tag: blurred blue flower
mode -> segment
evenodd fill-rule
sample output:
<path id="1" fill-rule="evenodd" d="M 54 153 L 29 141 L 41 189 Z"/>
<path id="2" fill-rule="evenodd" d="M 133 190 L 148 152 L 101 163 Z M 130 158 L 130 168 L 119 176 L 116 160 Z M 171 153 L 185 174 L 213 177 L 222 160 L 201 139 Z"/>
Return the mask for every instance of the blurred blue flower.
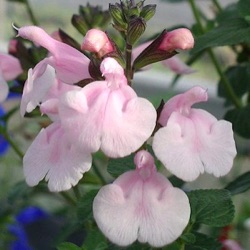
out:
<path id="1" fill-rule="evenodd" d="M 6 141 L 4 137 L 2 137 L 4 136 L 0 134 L 0 156 L 4 155 L 7 151 L 9 147 L 9 145 L 8 141 Z M 1 119 L 5 114 L 5 112 L 2 106 L 0 105 L 0 126 L 3 127 L 5 126 L 5 122 L 1 120 Z"/>
<path id="2" fill-rule="evenodd" d="M 15 238 L 15 239 L 12 243 L 11 241 L 10 250 L 33 250 L 33 248 L 29 245 L 28 236 L 25 230 L 25 226 L 40 220 L 48 218 L 48 214 L 41 209 L 37 207 L 30 206 L 22 210 L 15 218 L 16 222 L 8 227 L 9 230 Z"/>

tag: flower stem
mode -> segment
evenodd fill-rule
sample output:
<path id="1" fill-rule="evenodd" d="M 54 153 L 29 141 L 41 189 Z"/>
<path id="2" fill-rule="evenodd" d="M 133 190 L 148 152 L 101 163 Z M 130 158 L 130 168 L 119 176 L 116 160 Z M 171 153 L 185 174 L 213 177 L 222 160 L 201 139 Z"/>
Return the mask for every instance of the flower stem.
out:
<path id="1" fill-rule="evenodd" d="M 217 0 L 212 0 L 214 4 L 220 13 L 222 10 L 222 8 L 220 4 Z"/>
<path id="2" fill-rule="evenodd" d="M 7 132 L 8 131 L 4 131 L 2 134 L 3 136 L 8 142 L 16 153 L 20 158 L 21 159 L 23 159 L 24 154 L 23 153 L 11 138 Z"/>
<path id="3" fill-rule="evenodd" d="M 31 20 L 34 25 L 38 26 L 38 22 L 35 17 L 32 10 L 28 0 L 25 0 L 24 2 L 26 6 L 27 11 Z"/>
<path id="4" fill-rule="evenodd" d="M 100 180 L 103 185 L 105 185 L 107 183 L 105 179 L 100 171 L 94 162 L 92 163 L 92 167 L 94 171 Z"/>
<path id="5" fill-rule="evenodd" d="M 217 71 L 217 72 L 221 79 L 221 81 L 232 102 L 234 103 L 235 107 L 240 108 L 242 107 L 242 103 L 241 102 L 236 95 L 229 82 L 227 78 L 223 72 L 218 61 L 211 48 L 208 48 L 207 51 Z M 195 4 L 194 0 L 188 0 L 195 19 L 202 33 L 205 34 L 205 31 L 201 22 L 199 13 Z"/>
<path id="6" fill-rule="evenodd" d="M 133 74 L 131 65 L 132 59 L 132 45 L 131 45 L 127 43 L 126 44 L 126 65 L 125 74 L 127 78 L 128 82 L 128 85 L 132 86 L 131 85 L 131 81 L 133 78 Z"/>
<path id="7" fill-rule="evenodd" d="M 66 192 L 60 192 L 59 194 L 63 197 L 65 201 L 68 201 L 66 202 L 74 206 L 76 205 L 76 201 Z"/>

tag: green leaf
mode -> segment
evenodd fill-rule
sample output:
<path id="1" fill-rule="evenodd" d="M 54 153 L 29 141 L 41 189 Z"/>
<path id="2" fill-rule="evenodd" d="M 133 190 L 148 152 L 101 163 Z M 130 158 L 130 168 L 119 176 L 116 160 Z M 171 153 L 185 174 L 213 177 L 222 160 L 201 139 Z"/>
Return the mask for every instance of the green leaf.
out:
<path id="1" fill-rule="evenodd" d="M 240 15 L 244 17 L 249 16 L 250 16 L 250 1 L 248 0 L 240 0 L 237 5 L 238 9 Z"/>
<path id="2" fill-rule="evenodd" d="M 249 120 L 250 114 L 250 104 L 246 105 L 248 106 L 239 109 L 235 109 L 229 110 L 226 114 L 224 118 L 232 123 L 233 129 L 236 133 L 245 138 L 249 139 L 250 137 L 250 118 Z"/>
<path id="3" fill-rule="evenodd" d="M 233 181 L 226 186 L 225 189 L 229 190 L 231 193 L 231 195 L 234 195 L 242 193 L 250 189 L 250 171 L 248 172 L 247 172 L 238 177 Z"/>
<path id="4" fill-rule="evenodd" d="M 57 250 L 82 250 L 82 248 L 72 243 L 68 242 L 64 242 L 60 244 L 57 248 Z"/>
<path id="5" fill-rule="evenodd" d="M 87 220 L 91 220 L 93 219 L 93 215 L 92 208 L 93 201 L 99 190 L 97 189 L 96 189 L 89 191 L 89 192 L 82 196 L 80 200 L 77 205 L 77 212 L 78 220 L 82 223 L 83 223 Z"/>
<path id="6" fill-rule="evenodd" d="M 226 70 L 225 75 L 227 78 L 235 94 L 240 98 L 247 92 L 250 90 L 250 64 L 246 62 L 246 64 L 239 65 L 231 67 Z M 223 80 L 220 80 L 218 86 L 218 95 L 221 97 L 226 98 L 226 104 L 231 104 L 231 100 L 226 90 L 222 81 Z"/>
<path id="7" fill-rule="evenodd" d="M 212 47 L 220 46 L 233 45 L 243 43 L 249 43 L 250 41 L 250 26 L 248 22 L 243 18 L 233 18 L 235 19 L 230 19 L 230 22 L 226 21 L 219 24 L 219 26 L 215 28 L 203 35 L 196 38 L 195 45 L 194 49 L 190 52 L 193 53 L 197 53 L 205 49 Z"/>
<path id="8" fill-rule="evenodd" d="M 195 231 L 194 235 L 196 239 L 195 243 L 191 245 L 187 245 L 185 248 L 185 250 L 220 250 L 222 249 L 222 245 L 221 244 L 217 239 L 207 236 L 207 235 L 196 232 Z"/>
<path id="9" fill-rule="evenodd" d="M 107 171 L 115 178 L 119 176 L 125 172 L 132 170 L 135 170 L 134 159 L 134 155 L 132 154 L 128 156 L 123 158 L 114 159 L 110 159 L 108 165 Z"/>
<path id="10" fill-rule="evenodd" d="M 186 233 L 184 234 L 180 237 L 182 241 L 186 242 L 184 243 L 187 244 L 194 244 L 196 242 L 196 238 L 194 234 L 192 233 Z"/>
<path id="11" fill-rule="evenodd" d="M 88 230 L 87 238 L 84 241 L 84 246 L 83 244 L 84 249 L 89 250 L 106 250 L 107 248 L 107 241 L 103 234 L 97 229 L 95 230 Z"/>
<path id="12" fill-rule="evenodd" d="M 229 191 L 224 189 L 220 190 L 221 189 L 213 189 L 209 190 L 197 190 L 187 193 L 188 195 L 191 207 L 191 223 L 198 223 L 205 224 L 211 226 L 218 227 L 222 227 L 227 225 L 231 223 L 234 217 L 234 207 L 233 203 L 231 199 L 231 195 Z"/>

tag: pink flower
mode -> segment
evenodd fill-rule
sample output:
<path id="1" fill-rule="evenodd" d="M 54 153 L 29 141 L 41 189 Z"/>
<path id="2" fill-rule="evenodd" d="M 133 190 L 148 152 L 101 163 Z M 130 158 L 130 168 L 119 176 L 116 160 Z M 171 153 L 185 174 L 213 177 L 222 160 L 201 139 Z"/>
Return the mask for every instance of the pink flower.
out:
<path id="1" fill-rule="evenodd" d="M 171 183 L 161 174 L 157 173 L 153 157 L 146 151 L 141 151 L 136 154 L 134 161 L 136 166 L 135 170 L 127 172 L 118 177 L 114 182 L 101 188 L 94 200 L 93 205 L 93 211 L 94 217 L 98 226 L 105 236 L 112 242 L 121 246 L 127 246 L 137 240 L 143 243 L 148 243 L 154 247 L 161 247 L 174 241 L 180 236 L 188 223 L 190 215 L 190 207 L 188 199 L 186 195 L 182 190 L 173 187 Z"/>
<path id="2" fill-rule="evenodd" d="M 13 80 L 19 75 L 23 72 L 19 60 L 13 56 L 4 53 L 0 53 L 0 102 L 3 102 L 7 97 L 9 92 L 9 88 L 7 82 L 8 81 Z"/>
<path id="3" fill-rule="evenodd" d="M 171 173 L 186 181 L 193 181 L 202 173 L 206 172 L 214 175 L 217 177 L 225 175 L 229 172 L 232 167 L 234 158 L 236 155 L 236 150 L 231 123 L 224 120 L 218 121 L 214 116 L 203 110 L 190 107 L 195 103 L 207 101 L 207 91 L 200 87 L 194 87 L 183 94 L 180 94 L 170 99 L 165 105 L 160 115 L 159 122 L 163 127 L 158 130 L 155 135 L 153 141 L 153 150 L 158 158 Z"/>
<path id="4" fill-rule="evenodd" d="M 36 186 L 44 177 L 48 184 L 50 191 L 57 192 L 67 190 L 78 183 L 78 182 L 82 177 L 84 172 L 88 171 L 90 169 L 92 160 L 91 153 L 83 148 L 79 148 L 75 145 L 74 141 L 70 140 L 70 131 L 65 131 L 59 122 L 55 122 L 45 129 L 42 129 L 29 148 L 26 153 L 23 160 L 24 172 L 26 181 L 29 186 Z"/>
<path id="5" fill-rule="evenodd" d="M 115 51 L 114 50 L 113 46 L 105 32 L 102 31 L 97 29 L 90 29 L 86 34 L 86 36 L 85 36 L 82 44 L 81 47 L 82 50 L 86 50 L 90 52 L 97 53 L 99 57 L 102 57 L 107 54 L 113 51 Z"/>
<path id="6" fill-rule="evenodd" d="M 69 84 L 73 84 L 90 77 L 88 70 L 89 59 L 83 54 L 77 50 L 70 46 L 55 39 L 50 36 L 42 29 L 38 27 L 34 26 L 26 26 L 18 29 L 18 35 L 26 39 L 30 40 L 36 44 L 41 46 L 47 49 L 52 55 L 48 58 L 47 63 L 55 68 L 56 72 L 57 78 L 64 82 Z"/>
<path id="7" fill-rule="evenodd" d="M 60 118 L 65 129 L 71 131 L 71 136 L 75 139 L 75 143 L 79 143 L 79 147 L 89 147 L 93 153 L 100 149 L 109 157 L 122 157 L 131 153 L 138 149 L 151 135 L 154 129 L 156 121 L 156 112 L 153 106 L 150 102 L 143 98 L 138 97 L 134 91 L 127 83 L 123 68 L 117 63 L 115 59 L 109 58 L 105 58 L 101 65 L 101 70 L 106 79 L 105 81 L 97 81 L 89 84 L 80 90 L 67 92 L 61 100 L 61 104 L 59 107 Z"/>
<path id="8" fill-rule="evenodd" d="M 168 51 L 181 49 L 182 50 L 187 50 L 193 48 L 194 44 L 194 39 L 192 34 L 191 31 L 185 28 L 180 28 L 169 32 L 166 31 L 166 32 L 162 41 L 158 48 L 161 50 L 163 50 Z"/>

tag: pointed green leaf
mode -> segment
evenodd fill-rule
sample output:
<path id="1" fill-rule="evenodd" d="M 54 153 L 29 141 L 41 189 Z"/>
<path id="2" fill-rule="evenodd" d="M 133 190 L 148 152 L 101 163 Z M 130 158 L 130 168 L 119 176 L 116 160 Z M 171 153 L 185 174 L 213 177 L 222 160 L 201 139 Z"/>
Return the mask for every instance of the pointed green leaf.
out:
<path id="1" fill-rule="evenodd" d="M 107 248 L 107 242 L 105 237 L 97 228 L 94 230 L 88 230 L 87 234 L 87 238 L 85 239 L 83 247 L 87 250 L 106 250 Z"/>
<path id="2" fill-rule="evenodd" d="M 249 120 L 250 114 L 250 104 L 246 105 L 248 106 L 239 109 L 235 109 L 229 110 L 226 114 L 224 118 L 232 123 L 234 131 L 241 136 L 248 139 L 250 138 L 250 118 Z"/>
<path id="3" fill-rule="evenodd" d="M 231 223 L 234 217 L 234 206 L 232 201 L 230 192 L 227 190 L 222 189 L 222 190 L 217 189 L 211 190 L 197 190 L 189 192 L 188 195 L 191 207 L 191 221 L 194 223 L 198 223 L 205 224 L 211 226 L 218 227 L 222 227 L 227 225 Z"/>
<path id="4" fill-rule="evenodd" d="M 128 156 L 123 158 L 114 159 L 110 159 L 108 165 L 107 171 L 115 178 L 119 176 L 125 172 L 132 170 L 135 170 L 134 159 L 134 155 L 132 154 Z"/>
<path id="5" fill-rule="evenodd" d="M 220 250 L 222 249 L 222 245 L 221 244 L 217 239 L 213 238 L 201 233 L 195 232 L 194 235 L 196 240 L 194 244 L 187 245 L 185 248 L 185 250 Z"/>
<path id="6" fill-rule="evenodd" d="M 250 64 L 246 62 L 246 64 L 239 65 L 231 67 L 230 67 L 226 70 L 225 75 L 227 78 L 233 90 L 237 97 L 241 98 L 247 92 L 250 90 Z M 222 81 L 223 80 L 220 80 L 218 86 L 218 95 L 221 97 L 226 98 L 226 103 L 231 104 L 231 100 L 226 90 Z"/>
<path id="7" fill-rule="evenodd" d="M 225 189 L 229 190 L 231 193 L 231 195 L 234 195 L 242 193 L 250 189 L 250 171 L 247 172 L 243 174 L 238 177 L 233 181 L 226 186 Z"/>
<path id="8" fill-rule="evenodd" d="M 96 189 L 89 191 L 89 192 L 82 196 L 80 200 L 77 205 L 77 213 L 78 219 L 80 223 L 84 223 L 87 220 L 91 220 L 93 219 L 93 215 L 92 208 L 93 201 L 99 190 L 97 189 Z"/>
<path id="9" fill-rule="evenodd" d="M 203 35 L 196 38 L 195 42 L 195 46 L 194 49 L 192 49 L 191 53 L 197 53 L 205 49 L 212 47 L 220 46 L 233 45 L 243 43 L 249 43 L 250 41 L 250 24 L 243 18 L 233 18 L 235 19 L 230 19 L 230 22 L 226 21 L 221 23 L 218 27 L 215 28 Z"/>

